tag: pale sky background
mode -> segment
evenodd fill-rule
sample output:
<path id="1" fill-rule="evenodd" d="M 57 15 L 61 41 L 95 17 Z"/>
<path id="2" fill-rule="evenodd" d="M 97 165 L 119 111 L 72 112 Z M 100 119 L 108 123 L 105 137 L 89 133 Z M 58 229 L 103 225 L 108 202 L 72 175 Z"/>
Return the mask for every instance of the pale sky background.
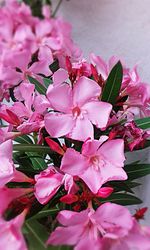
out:
<path id="1" fill-rule="evenodd" d="M 73 30 L 73 40 L 81 47 L 86 57 L 91 52 L 101 56 L 105 59 L 107 59 L 113 55 L 117 55 L 124 59 L 127 65 L 131 67 L 138 63 L 139 65 L 139 69 L 142 80 L 150 83 L 150 0 L 72 0 L 68 1 L 64 0 L 57 14 L 62 16 L 72 24 Z M 141 180 L 143 186 L 135 191 L 139 197 L 144 200 L 144 204 L 136 207 L 149 206 L 149 211 L 146 216 L 146 224 L 150 224 L 150 175 Z M 130 158 L 133 162 L 137 159 L 141 159 L 150 163 L 150 156 L 149 149 L 142 151 L 135 152 Z M 52 1 L 56 2 L 58 1 L 54 0 Z"/>

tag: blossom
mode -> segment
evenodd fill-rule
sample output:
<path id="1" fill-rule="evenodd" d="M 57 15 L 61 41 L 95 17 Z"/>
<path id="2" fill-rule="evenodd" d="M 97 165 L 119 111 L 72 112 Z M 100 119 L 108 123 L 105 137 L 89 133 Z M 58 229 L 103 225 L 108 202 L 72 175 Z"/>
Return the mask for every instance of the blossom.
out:
<path id="1" fill-rule="evenodd" d="M 62 159 L 61 166 L 61 170 L 73 176 L 77 176 L 81 178 L 85 182 L 92 192 L 96 194 L 102 185 L 107 182 L 113 180 L 124 180 L 128 178 L 124 170 L 122 169 L 125 158 L 124 155 L 124 142 L 122 139 L 110 140 L 104 142 L 107 137 L 101 137 L 100 140 L 87 140 L 83 145 L 81 154 L 72 148 L 68 148 Z"/>
<path id="2" fill-rule="evenodd" d="M 66 136 L 73 139 L 78 140 L 84 141 L 89 137 L 94 138 L 94 129 L 92 124 L 96 125 L 98 128 L 102 128 L 106 127 L 112 107 L 111 104 L 105 102 L 101 102 L 98 100 L 99 94 L 100 96 L 101 89 L 96 82 L 85 77 L 81 77 L 74 85 L 73 89 L 69 85 L 65 83 L 52 89 L 47 93 L 47 97 L 49 100 L 51 105 L 56 112 L 51 112 L 45 115 L 45 127 L 49 134 L 54 137 Z"/>
<path id="3" fill-rule="evenodd" d="M 0 117 L 12 125 L 22 134 L 30 133 L 34 131 L 37 131 L 44 126 L 44 118 L 43 114 L 49 106 L 49 103 L 45 96 L 35 93 L 35 88 L 34 84 L 26 83 L 28 82 L 23 82 L 22 84 L 17 87 L 16 88 L 14 92 L 15 97 L 17 100 L 12 106 L 8 107 L 6 106 L 8 105 L 2 105 L 0 109 Z"/>
<path id="4" fill-rule="evenodd" d="M 104 239 L 103 244 L 103 249 L 113 250 L 117 250 L 124 249 L 130 250 L 134 249 L 139 250 L 149 250 L 150 248 L 150 228 L 145 226 L 140 225 L 135 219 L 133 219 L 133 223 L 132 228 L 131 228 L 126 236 L 117 240 L 118 239 L 110 240 L 110 239 L 108 240 Z"/>
<path id="5" fill-rule="evenodd" d="M 31 179 L 21 172 L 16 170 L 14 166 L 14 164 L 12 158 L 12 141 L 10 140 L 8 140 L 0 144 L 0 166 L 1 164 L 0 171 L 0 187 L 2 187 L 6 184 L 11 181 L 18 182 L 31 182 L 32 184 L 32 179 Z"/>
<path id="6" fill-rule="evenodd" d="M 55 245 L 75 245 L 75 250 L 84 249 L 91 249 L 91 247 L 95 250 L 102 249 L 103 240 L 104 238 L 109 239 L 119 239 L 127 235 L 133 224 L 133 220 L 128 210 L 122 206 L 111 203 L 106 203 L 102 205 L 95 211 L 91 208 L 87 208 L 87 209 L 80 212 L 75 212 L 66 210 L 59 212 L 57 218 L 58 222 L 64 226 L 60 227 L 57 227 L 54 232 L 53 231 L 48 240 L 48 244 Z"/>
<path id="7" fill-rule="evenodd" d="M 71 27 L 69 23 L 65 22 L 60 18 L 52 18 L 48 13 L 47 5 L 43 7 L 43 14 L 44 18 L 42 19 L 33 16 L 30 7 L 24 3 L 20 3 L 16 0 L 12 1 L 7 1 L 0 9 L 0 79 L 1 83 L 0 94 L 0 101 L 5 97 L 8 98 L 9 94 L 8 92 L 9 88 L 15 86 L 23 80 L 27 80 L 27 75 L 34 76 L 39 80 L 41 80 L 40 73 L 48 77 L 52 73 L 49 68 L 49 66 L 57 57 L 59 60 L 59 64 L 65 67 L 65 56 L 69 56 L 73 61 L 80 57 L 81 53 L 80 49 L 75 45 L 71 38 Z"/>
<path id="8" fill-rule="evenodd" d="M 9 221 L 6 221 L 1 218 L 0 221 L 0 248 L 3 249 L 8 250 L 12 249 L 19 250 L 27 250 L 26 244 L 21 231 L 22 226 L 24 221 L 25 213 L 24 211 L 23 213 L 19 215 L 15 218 Z"/>
<path id="9" fill-rule="evenodd" d="M 14 173 L 14 168 L 12 158 L 12 141 L 10 140 L 8 140 L 4 142 L 0 145 L 0 166 L 1 164 L 0 171 L 0 187 L 2 187 L 12 179 L 13 179 Z"/>
<path id="10" fill-rule="evenodd" d="M 53 166 L 49 166 L 46 170 L 42 171 L 39 175 L 35 175 L 35 182 L 36 180 L 35 189 L 35 195 L 38 201 L 42 204 L 44 204 L 48 202 L 57 192 L 59 188 L 63 185 L 64 185 L 66 191 L 67 189 L 68 193 L 75 192 L 76 192 L 77 188 L 76 184 L 74 182 L 72 177 L 68 175 L 64 175 L 63 173 L 59 173 Z"/>

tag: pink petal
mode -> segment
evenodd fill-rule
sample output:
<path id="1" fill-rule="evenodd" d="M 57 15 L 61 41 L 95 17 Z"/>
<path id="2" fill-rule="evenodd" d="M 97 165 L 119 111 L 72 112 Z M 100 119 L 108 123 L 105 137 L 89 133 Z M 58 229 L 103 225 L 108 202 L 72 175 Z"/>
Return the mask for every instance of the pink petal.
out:
<path id="1" fill-rule="evenodd" d="M 102 178 L 102 184 L 103 184 L 109 181 L 116 180 L 124 180 L 128 179 L 128 177 L 126 173 L 123 169 L 124 168 L 118 167 L 116 167 L 108 163 L 107 162 L 104 166 L 100 167 L 100 170 Z"/>
<path id="2" fill-rule="evenodd" d="M 117 236 L 121 237 L 125 236 L 132 227 L 133 223 L 133 219 L 128 209 L 123 206 L 111 203 L 106 203 L 102 205 L 101 205 L 92 216 L 97 222 L 99 224 L 109 233 L 109 232 L 116 235 Z M 107 232 L 105 236 L 107 237 Z"/>
<path id="3" fill-rule="evenodd" d="M 66 113 L 71 112 L 71 108 L 73 107 L 72 100 L 72 93 L 71 88 L 68 84 L 65 84 L 58 86 L 51 89 L 47 93 L 47 97 L 49 100 L 54 110 L 59 111 Z"/>
<path id="4" fill-rule="evenodd" d="M 92 250 L 90 249 L 95 250 L 100 250 L 104 249 L 102 248 L 100 240 L 95 240 L 93 236 L 93 238 L 90 238 L 88 234 L 84 237 L 82 236 L 81 240 L 80 240 L 74 249 L 75 250 L 86 250 L 84 249 L 88 250 Z"/>
<path id="5" fill-rule="evenodd" d="M 99 74 L 101 74 L 104 79 L 105 81 L 108 76 L 108 72 L 107 65 L 104 61 L 100 56 L 97 56 L 93 53 L 91 53 L 90 56 L 90 60 L 93 65 L 96 66 L 97 69 Z"/>
<path id="6" fill-rule="evenodd" d="M 57 227 L 54 232 L 53 231 L 49 238 L 47 242 L 48 244 L 56 246 L 59 245 L 74 245 L 79 241 L 80 237 L 81 236 L 83 231 L 83 227 L 79 227 L 78 225 L 76 226 L 71 226 L 66 228 L 64 227 Z"/>
<path id="7" fill-rule="evenodd" d="M 50 113 L 46 115 L 44 119 L 45 123 L 45 127 L 48 133 L 53 137 L 60 137 L 65 135 L 69 133 L 72 129 L 74 125 L 74 121 L 70 115 L 68 114 Z"/>
<path id="8" fill-rule="evenodd" d="M 38 40 L 39 39 L 40 41 L 40 38 L 44 37 L 51 33 L 52 27 L 52 22 L 51 24 L 50 20 L 49 20 L 43 19 L 45 20 L 40 20 L 37 24 L 35 28 L 35 32 Z"/>
<path id="9" fill-rule="evenodd" d="M 99 128 L 103 128 L 107 125 L 111 110 L 112 110 L 112 105 L 108 103 L 104 102 L 96 101 L 92 101 L 87 103 L 82 107 L 87 111 L 87 115 L 90 121 Z"/>
<path id="10" fill-rule="evenodd" d="M 81 224 L 86 224 L 86 221 L 87 223 L 89 219 L 88 216 L 89 210 L 87 209 L 85 210 L 84 210 L 80 212 L 75 212 L 67 210 L 64 210 L 60 212 L 59 213 L 57 217 L 57 218 L 59 222 L 60 223 L 64 226 L 72 226 L 79 225 L 79 229 Z"/>
<path id="11" fill-rule="evenodd" d="M 94 98 L 100 97 L 101 89 L 98 84 L 94 81 L 89 79 L 89 78 L 83 76 L 79 78 L 79 79 L 75 84 L 73 90 L 73 101 L 75 106 L 80 106 Z"/>
<path id="12" fill-rule="evenodd" d="M 101 187 L 103 183 L 102 182 L 102 176 L 100 171 L 94 168 L 94 166 L 90 165 L 92 166 L 89 166 L 87 170 L 82 174 L 79 176 L 86 184 L 92 192 L 96 194 Z"/>
<path id="13" fill-rule="evenodd" d="M 71 148 L 68 148 L 62 159 L 61 166 L 61 170 L 64 171 L 64 172 L 74 176 L 81 174 L 87 169 L 87 162 L 85 157 L 83 156 L 78 152 Z"/>
<path id="14" fill-rule="evenodd" d="M 68 78 L 69 77 L 67 71 L 63 69 L 61 69 L 61 68 L 57 70 L 53 75 L 53 82 L 55 86 L 58 85 L 59 85 L 65 82 Z"/>
<path id="15" fill-rule="evenodd" d="M 98 150 L 101 144 L 102 143 L 98 140 L 92 140 L 90 139 L 88 140 L 83 143 L 82 150 L 82 154 L 85 156 L 89 157 L 94 155 L 97 154 L 97 150 Z"/>
<path id="16" fill-rule="evenodd" d="M 54 177 L 40 178 L 38 179 L 36 184 L 35 185 L 35 195 L 37 199 L 41 204 L 45 204 L 46 203 L 55 195 L 57 191 L 60 187 L 61 186 L 62 178 L 58 178 L 58 180 L 54 174 Z"/>
<path id="17" fill-rule="evenodd" d="M 90 137 L 92 140 L 94 136 L 94 130 L 93 126 L 90 121 L 86 118 L 80 119 L 81 118 L 77 118 L 75 122 L 74 126 L 71 131 L 68 135 L 69 138 L 76 140 L 84 141 L 88 138 Z"/>
<path id="18" fill-rule="evenodd" d="M 120 139 L 115 139 L 117 140 L 109 140 L 104 143 L 100 148 L 98 151 L 100 155 L 101 154 L 113 165 L 117 167 L 123 167 L 125 159 L 124 152 L 124 140 Z"/>
<path id="19" fill-rule="evenodd" d="M 7 160 L 12 161 L 12 153 L 13 145 L 11 140 L 8 140 L 6 141 L 1 144 L 0 145 L 0 158 L 3 157 L 5 157 Z"/>

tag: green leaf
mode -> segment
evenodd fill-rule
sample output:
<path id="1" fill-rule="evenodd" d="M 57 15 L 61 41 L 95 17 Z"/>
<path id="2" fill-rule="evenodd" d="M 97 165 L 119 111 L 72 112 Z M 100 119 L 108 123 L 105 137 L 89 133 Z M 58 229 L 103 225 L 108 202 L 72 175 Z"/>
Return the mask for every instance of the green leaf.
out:
<path id="1" fill-rule="evenodd" d="M 146 117 L 144 118 L 135 120 L 136 125 L 142 129 L 149 129 L 150 127 L 150 117 Z"/>
<path id="2" fill-rule="evenodd" d="M 45 244 L 48 238 L 48 234 L 46 230 L 45 231 L 45 227 L 40 224 L 40 223 L 35 220 L 27 220 L 24 226 L 24 227 L 26 234 L 25 234 L 26 236 L 29 248 L 29 250 L 43 250 L 48 249 L 50 248 L 46 248 L 46 244 Z"/>
<path id="3" fill-rule="evenodd" d="M 110 104 L 115 104 L 116 100 L 119 95 L 120 88 L 122 83 L 123 71 L 123 69 L 120 61 L 118 61 L 118 62 L 112 69 L 107 79 L 102 93 L 102 97 L 101 100 L 107 102 L 112 103 Z"/>
<path id="4" fill-rule="evenodd" d="M 23 230 L 28 242 L 29 250 L 69 250 L 73 248 L 69 246 L 50 246 L 46 247 L 46 244 L 45 244 L 49 236 L 49 234 L 46 230 L 44 226 L 39 223 L 38 221 L 34 220 L 27 220 L 24 226 Z"/>
<path id="5" fill-rule="evenodd" d="M 37 170 L 43 170 L 47 168 L 47 165 L 45 161 L 42 157 L 41 155 L 36 155 L 38 154 L 34 155 L 34 153 L 29 152 L 25 153 L 29 156 L 31 156 L 30 159 L 32 163 L 34 169 Z"/>
<path id="6" fill-rule="evenodd" d="M 128 176 L 129 180 L 133 180 L 139 178 L 140 178 L 149 174 L 150 174 L 150 164 L 129 164 L 131 165 L 126 165 L 124 168 L 124 169 L 126 172 Z"/>
<path id="7" fill-rule="evenodd" d="M 45 95 L 46 93 L 46 89 L 47 91 L 46 87 L 39 82 L 34 78 L 30 76 L 28 76 L 28 78 L 30 82 L 31 83 L 35 85 L 35 89 L 41 94 Z"/>
<path id="8" fill-rule="evenodd" d="M 49 67 L 52 72 L 55 73 L 59 68 L 59 62 L 57 58 Z"/>
<path id="9" fill-rule="evenodd" d="M 29 145 L 25 144 L 14 144 L 13 147 L 13 151 L 26 152 L 33 152 L 46 153 L 50 154 L 52 152 L 48 146 L 46 146 L 34 144 L 30 145 L 32 144 Z"/>
<path id="10" fill-rule="evenodd" d="M 60 210 L 57 208 L 52 208 L 54 209 L 49 209 L 43 210 L 45 209 L 42 210 L 32 217 L 29 219 L 31 219 L 35 218 L 33 219 L 37 218 L 35 219 L 39 218 L 37 219 L 42 218 L 53 215 L 59 212 Z"/>
<path id="11" fill-rule="evenodd" d="M 15 141 L 22 144 L 24 143 L 27 144 L 33 144 L 33 142 L 30 137 L 26 135 L 21 135 L 23 136 L 19 136 L 14 139 L 14 141 Z"/>
<path id="12" fill-rule="evenodd" d="M 124 193 L 115 193 L 113 194 L 106 199 L 101 199 L 99 200 L 103 203 L 108 202 L 110 202 L 122 205 L 131 205 L 140 204 L 143 202 L 140 199 L 132 195 Z"/>
<path id="13" fill-rule="evenodd" d="M 47 89 L 51 83 L 52 84 L 53 83 L 51 79 L 47 78 L 43 78 L 44 85 L 45 85 Z"/>

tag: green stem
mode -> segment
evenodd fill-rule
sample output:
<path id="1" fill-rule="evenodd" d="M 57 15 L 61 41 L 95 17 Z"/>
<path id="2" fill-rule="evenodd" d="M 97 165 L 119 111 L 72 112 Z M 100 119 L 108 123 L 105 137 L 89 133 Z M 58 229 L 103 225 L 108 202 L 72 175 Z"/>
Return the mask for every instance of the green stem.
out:
<path id="1" fill-rule="evenodd" d="M 55 16 L 63 0 L 59 0 L 59 1 L 52 15 L 52 17 L 56 17 Z"/>
<path id="2" fill-rule="evenodd" d="M 29 145 L 25 144 L 14 144 L 13 147 L 13 151 L 29 152 L 39 152 L 46 153 L 50 154 L 52 152 L 49 147 L 40 145 L 34 145 L 36 144 L 31 145 L 27 144 Z"/>

